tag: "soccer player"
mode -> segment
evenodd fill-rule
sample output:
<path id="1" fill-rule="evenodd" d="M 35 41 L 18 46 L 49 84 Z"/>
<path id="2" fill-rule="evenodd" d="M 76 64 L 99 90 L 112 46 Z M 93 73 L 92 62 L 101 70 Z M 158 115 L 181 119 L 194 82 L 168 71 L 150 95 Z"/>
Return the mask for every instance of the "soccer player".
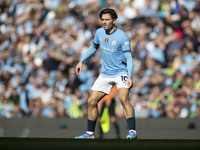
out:
<path id="1" fill-rule="evenodd" d="M 98 110 L 97 105 L 100 100 L 106 95 L 110 93 L 111 88 L 116 84 L 118 91 L 118 96 L 119 100 L 122 105 L 124 110 L 124 114 L 129 128 L 129 132 L 126 139 L 136 139 L 137 137 L 135 127 L 135 114 L 134 109 L 131 104 L 129 98 L 129 91 L 133 84 L 132 77 L 133 67 L 131 51 L 130 42 L 128 35 L 122 30 L 118 28 L 115 24 L 118 16 L 114 9 L 108 8 L 104 8 L 99 14 L 99 18 L 101 19 L 102 27 L 97 30 L 95 34 L 94 41 L 85 54 L 80 60 L 76 67 L 76 72 L 78 76 L 81 73 L 83 64 L 86 60 L 96 52 L 99 47 L 101 48 L 102 58 L 102 68 L 101 72 L 99 76 L 94 83 L 92 87 L 88 101 L 87 127 L 86 133 L 80 136 L 74 137 L 77 139 L 90 139 L 94 138 L 95 127 L 98 116 Z"/>

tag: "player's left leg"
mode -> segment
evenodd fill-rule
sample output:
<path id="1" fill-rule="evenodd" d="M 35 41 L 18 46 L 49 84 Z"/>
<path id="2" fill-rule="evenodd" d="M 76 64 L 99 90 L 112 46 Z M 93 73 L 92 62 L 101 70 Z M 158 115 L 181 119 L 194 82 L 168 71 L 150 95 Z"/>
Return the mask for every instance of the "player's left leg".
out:
<path id="1" fill-rule="evenodd" d="M 124 110 L 124 114 L 129 128 L 129 134 L 127 135 L 127 139 L 135 139 L 137 138 L 135 124 L 135 112 L 133 107 L 130 102 L 129 97 L 129 89 L 127 88 L 119 88 L 118 91 L 119 101 L 120 101 L 122 105 Z"/>

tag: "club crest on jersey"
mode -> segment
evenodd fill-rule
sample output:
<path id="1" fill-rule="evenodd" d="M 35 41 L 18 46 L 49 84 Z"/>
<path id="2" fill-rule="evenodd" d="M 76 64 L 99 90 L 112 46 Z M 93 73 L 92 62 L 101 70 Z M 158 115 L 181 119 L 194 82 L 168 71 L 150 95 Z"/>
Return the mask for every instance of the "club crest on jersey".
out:
<path id="1" fill-rule="evenodd" d="M 116 45 L 116 41 L 114 39 L 112 42 L 112 45 Z"/>
<path id="2" fill-rule="evenodd" d="M 105 38 L 105 43 L 107 44 L 109 40 L 108 38 Z"/>

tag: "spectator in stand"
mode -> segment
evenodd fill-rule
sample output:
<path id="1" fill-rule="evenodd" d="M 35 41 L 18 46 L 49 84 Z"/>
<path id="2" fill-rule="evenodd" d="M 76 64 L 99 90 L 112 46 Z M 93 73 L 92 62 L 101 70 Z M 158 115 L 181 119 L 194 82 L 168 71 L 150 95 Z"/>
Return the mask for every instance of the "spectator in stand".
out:
<path id="1" fill-rule="evenodd" d="M 83 92 L 78 99 L 85 100 L 84 105 L 81 110 L 85 114 L 78 117 L 85 117 L 86 99 L 91 84 L 97 77 L 101 64 L 101 54 L 98 50 L 91 59 L 86 62 L 85 73 L 81 78 L 77 77 L 74 73 L 74 66 L 91 43 L 96 30 L 100 25 L 98 18 L 99 10 L 106 7 L 114 8 L 119 15 L 117 26 L 124 29 L 129 36 L 132 48 L 134 69 L 135 88 L 130 91 L 133 103 L 137 106 L 137 113 L 148 113 L 152 106 L 151 91 L 156 85 L 161 89 L 161 93 L 158 97 L 165 107 L 156 107 L 155 112 L 166 112 L 166 117 L 171 118 L 179 117 L 185 115 L 186 109 L 181 109 L 184 104 L 190 105 L 187 117 L 199 117 L 199 86 L 200 54 L 200 38 L 198 35 L 200 31 L 200 0 L 178 0 L 174 1 L 166 0 L 159 1 L 155 0 L 137 0 L 81 1 L 59 0 L 30 1 L 16 0 L 0 0 L 0 95 L 8 100 L 7 107 L 10 101 L 14 109 L 10 116 L 13 117 L 21 117 L 28 115 L 34 117 L 54 117 L 58 115 L 57 108 L 59 109 L 60 116 L 64 116 L 62 104 L 67 111 L 66 97 L 75 97 L 74 92 L 79 89 Z M 46 97 L 49 104 L 44 104 L 44 98 L 39 97 L 45 83 L 47 91 L 52 91 L 52 96 Z M 117 105 L 117 113 L 119 117 L 123 117 L 120 105 Z M 69 86 L 72 92 L 64 93 Z M 149 113 L 137 116 L 153 116 Z M 69 103 L 78 101 L 69 98 Z M 0 111 L 5 114 L 4 109 L 0 107 Z M 60 72 L 61 75 L 58 79 L 57 72 Z M 4 104 L 1 97 L 0 106 Z M 22 82 L 25 85 L 21 91 Z M 185 92 L 186 99 L 182 98 Z M 19 94 L 19 105 L 17 98 Z M 158 77 L 158 81 L 153 79 Z M 57 98 L 53 98 L 55 93 Z M 180 95 L 179 91 L 184 92 Z M 163 83 L 159 80 L 163 79 Z"/>

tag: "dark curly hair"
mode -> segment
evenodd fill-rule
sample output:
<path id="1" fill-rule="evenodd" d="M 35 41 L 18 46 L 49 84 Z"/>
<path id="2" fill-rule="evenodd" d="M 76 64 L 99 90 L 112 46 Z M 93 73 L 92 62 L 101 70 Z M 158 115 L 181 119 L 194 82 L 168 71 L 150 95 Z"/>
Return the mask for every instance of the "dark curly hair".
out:
<path id="1" fill-rule="evenodd" d="M 102 19 L 102 15 L 105 14 L 110 14 L 111 18 L 113 19 L 117 19 L 118 17 L 118 16 L 115 10 L 111 8 L 106 8 L 102 10 L 101 11 L 99 14 L 99 18 Z"/>

